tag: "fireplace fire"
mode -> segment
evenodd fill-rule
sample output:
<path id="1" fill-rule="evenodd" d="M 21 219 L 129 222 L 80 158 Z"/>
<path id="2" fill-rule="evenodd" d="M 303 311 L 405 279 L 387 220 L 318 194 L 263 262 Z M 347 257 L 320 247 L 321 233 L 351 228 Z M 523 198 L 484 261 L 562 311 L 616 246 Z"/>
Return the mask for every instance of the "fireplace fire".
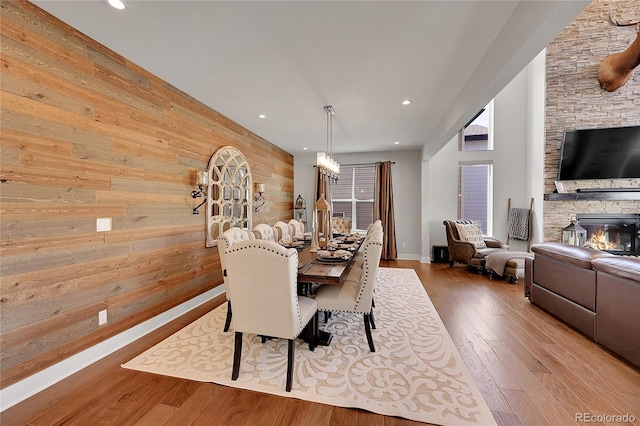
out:
<path id="1" fill-rule="evenodd" d="M 640 256 L 640 214 L 597 214 L 581 214 L 577 215 L 578 224 L 587 230 L 587 241 L 595 248 L 615 254 Z"/>

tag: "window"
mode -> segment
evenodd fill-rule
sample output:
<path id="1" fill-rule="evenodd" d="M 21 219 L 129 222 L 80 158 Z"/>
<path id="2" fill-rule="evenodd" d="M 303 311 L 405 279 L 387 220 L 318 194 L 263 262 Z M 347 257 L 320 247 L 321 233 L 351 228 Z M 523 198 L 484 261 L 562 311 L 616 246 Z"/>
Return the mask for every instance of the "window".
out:
<path id="1" fill-rule="evenodd" d="M 468 123 L 463 128 L 459 133 L 459 151 L 463 152 L 476 151 L 484 151 L 493 150 L 493 137 L 492 133 L 493 121 L 493 101 L 492 101 L 484 108 Z"/>
<path id="2" fill-rule="evenodd" d="M 352 228 L 355 230 L 366 230 L 373 221 L 373 211 L 375 180 L 375 165 L 353 166 L 341 166 L 339 182 L 331 184 L 331 194 L 333 215 L 346 217 L 352 219 Z"/>
<path id="3" fill-rule="evenodd" d="M 466 163 L 464 164 L 459 164 L 459 185 L 458 208 L 458 218 L 462 219 L 479 221 L 484 235 L 492 235 L 491 223 L 492 225 L 492 164 L 482 163 Z"/>

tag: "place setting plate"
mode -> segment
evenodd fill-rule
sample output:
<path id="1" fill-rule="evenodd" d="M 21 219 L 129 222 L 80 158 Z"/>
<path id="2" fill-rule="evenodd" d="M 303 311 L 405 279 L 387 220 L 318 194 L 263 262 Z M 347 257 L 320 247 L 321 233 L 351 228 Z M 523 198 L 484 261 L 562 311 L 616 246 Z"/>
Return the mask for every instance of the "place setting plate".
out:
<path id="1" fill-rule="evenodd" d="M 304 242 L 302 241 L 296 241 L 289 243 L 285 244 L 281 244 L 286 248 L 301 248 L 304 244 Z"/>
<path id="2" fill-rule="evenodd" d="M 337 250 L 333 251 L 325 250 L 319 250 L 317 253 L 317 260 L 324 262 L 340 262 L 348 260 L 352 255 L 351 253 L 345 250 Z"/>

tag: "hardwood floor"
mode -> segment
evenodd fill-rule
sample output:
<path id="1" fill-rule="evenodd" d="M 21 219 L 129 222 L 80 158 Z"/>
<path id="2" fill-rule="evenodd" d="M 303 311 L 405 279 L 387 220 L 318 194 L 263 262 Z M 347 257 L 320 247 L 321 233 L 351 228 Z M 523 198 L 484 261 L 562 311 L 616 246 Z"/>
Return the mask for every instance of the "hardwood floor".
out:
<path id="1" fill-rule="evenodd" d="M 514 286 L 504 281 L 478 275 L 462 267 L 451 268 L 446 264 L 420 264 L 415 261 L 386 261 L 383 266 L 415 268 L 459 351 L 464 359 L 498 424 L 507 425 L 568 425 L 582 423 L 575 415 L 630 415 L 635 417 L 635 424 L 640 424 L 640 370 L 619 359 L 574 330 L 532 305 L 523 296 L 522 283 Z M 248 425 L 411 425 L 418 423 L 396 418 L 265 394 L 122 369 L 121 364 L 194 320 L 213 307 L 211 302 L 48 389 L 0 414 L 2 426 L 21 425 Z M 604 424 L 626 424 L 614 418 Z"/>

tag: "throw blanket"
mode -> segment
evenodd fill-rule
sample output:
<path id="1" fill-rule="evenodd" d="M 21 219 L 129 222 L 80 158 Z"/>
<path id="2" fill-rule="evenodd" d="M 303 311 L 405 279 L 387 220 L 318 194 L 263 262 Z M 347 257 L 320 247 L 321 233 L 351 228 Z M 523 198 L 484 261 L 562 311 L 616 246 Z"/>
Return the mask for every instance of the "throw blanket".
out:
<path id="1" fill-rule="evenodd" d="M 500 276 L 504 275 L 504 270 L 507 262 L 512 259 L 521 258 L 532 258 L 535 256 L 531 253 L 525 252 L 513 252 L 505 251 L 503 252 L 495 252 L 490 254 L 486 257 L 486 261 L 485 265 L 486 269 L 491 270 Z"/>
<path id="2" fill-rule="evenodd" d="M 530 210 L 521 208 L 510 208 L 508 215 L 508 232 L 510 237 L 518 240 L 529 241 L 529 224 Z"/>

